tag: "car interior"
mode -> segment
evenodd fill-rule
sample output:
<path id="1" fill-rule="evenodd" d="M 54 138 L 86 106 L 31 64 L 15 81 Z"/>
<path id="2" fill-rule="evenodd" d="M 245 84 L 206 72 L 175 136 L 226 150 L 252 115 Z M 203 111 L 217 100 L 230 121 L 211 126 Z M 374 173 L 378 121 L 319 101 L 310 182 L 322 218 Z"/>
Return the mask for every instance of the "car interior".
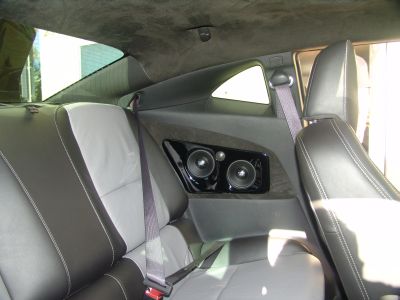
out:
<path id="1" fill-rule="evenodd" d="M 396 77 L 400 63 L 400 7 L 399 1 L 357 0 L 333 1 L 318 0 L 212 1 L 151 1 L 135 0 L 95 1 L 0 0 L 0 300 L 100 300 L 183 299 L 238 300 L 274 299 L 391 300 L 400 299 L 400 167 L 398 134 L 400 122 L 395 116 L 400 100 Z"/>

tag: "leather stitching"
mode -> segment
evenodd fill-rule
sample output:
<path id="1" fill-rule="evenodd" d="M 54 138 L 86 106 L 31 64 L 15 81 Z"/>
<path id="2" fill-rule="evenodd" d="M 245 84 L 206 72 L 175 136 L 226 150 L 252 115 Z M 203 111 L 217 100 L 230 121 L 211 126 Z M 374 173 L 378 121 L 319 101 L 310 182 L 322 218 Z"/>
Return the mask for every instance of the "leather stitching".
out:
<path id="1" fill-rule="evenodd" d="M 354 163 L 358 166 L 359 169 L 373 186 L 374 186 L 376 190 L 382 197 L 386 199 L 390 199 L 390 196 L 385 192 L 383 188 L 379 183 L 375 181 L 373 177 L 364 165 L 350 145 L 344 136 L 343 132 L 340 129 L 338 125 L 334 119 L 332 120 L 334 121 L 330 120 L 330 123 L 335 132 L 339 138 L 339 139 L 352 159 Z"/>
<path id="2" fill-rule="evenodd" d="M 328 208 L 328 214 L 330 218 L 331 224 L 336 230 L 336 235 L 338 236 L 340 244 L 342 248 L 347 260 L 349 263 L 354 276 L 356 279 L 359 288 L 364 299 L 369 299 L 369 297 L 355 263 L 353 256 L 352 256 L 345 238 L 338 221 L 335 214 Z M 303 141 L 301 137 L 299 137 L 300 142 L 304 148 L 308 156 L 308 160 L 306 157 L 307 164 L 309 159 L 309 167 L 311 171 L 310 164 L 318 180 L 317 185 L 319 184 L 321 187 L 323 195 L 325 200 L 329 199 L 324 189 L 314 166 Z M 364 291 L 366 295 L 367 298 L 365 298 Z M 303 154 L 304 156 L 304 151 Z"/>
<path id="3" fill-rule="evenodd" d="M 393 189 L 395 189 L 392 183 L 388 181 L 386 177 L 384 176 L 382 176 L 382 179 Z M 377 172 L 381 172 L 376 166 L 375 164 L 371 164 Z M 346 141 L 347 143 L 347 140 L 342 132 L 338 126 L 337 122 L 336 124 L 339 130 L 342 134 Z M 346 124 L 349 128 L 349 129 L 353 130 L 347 123 Z M 384 190 L 383 186 L 381 186 L 383 190 Z M 349 146 L 351 145 L 348 142 Z M 391 198 L 389 195 L 388 196 Z"/>
<path id="4" fill-rule="evenodd" d="M 321 197 L 326 199 L 327 197 L 326 193 L 324 189 L 320 180 L 320 178 L 311 160 L 311 158 L 305 146 L 304 142 L 302 138 L 299 138 L 301 145 L 303 148 L 305 152 L 305 156 L 303 151 L 303 154 L 305 157 L 310 170 L 311 171 L 313 176 L 316 181 L 320 194 Z M 315 174 L 315 178 L 314 176 Z"/>
<path id="5" fill-rule="evenodd" d="M 300 143 L 301 149 L 308 165 L 308 167 L 314 180 L 319 191 L 319 193 L 322 199 L 328 199 L 327 195 L 323 187 L 318 174 L 311 159 L 303 141 L 302 138 L 299 138 Z M 333 218 L 330 213 L 328 213 L 329 219 L 330 217 L 331 226 L 335 228 L 336 227 Z"/>
<path id="6" fill-rule="evenodd" d="M 390 181 L 382 174 L 383 176 L 381 177 L 390 188 L 394 190 L 392 191 L 397 194 L 396 189 Z M 377 172 L 381 173 L 381 172 L 376 166 L 373 162 L 371 165 Z M 349 126 L 346 122 L 346 126 L 351 130 L 354 130 Z M 388 194 L 387 195 L 391 198 L 389 199 L 394 199 Z M 341 133 L 342 131 L 340 129 L 338 126 L 338 130 L 339 129 Z M 385 191 L 384 187 L 382 186 L 381 186 L 384 191 Z M 342 132 L 343 138 L 344 136 L 344 134 Z M 345 139 L 346 141 L 348 140 L 346 139 Z M 337 123 L 336 124 L 337 126 Z"/>
<path id="7" fill-rule="evenodd" d="M 56 118 L 58 111 L 61 107 L 58 107 L 54 115 L 54 122 L 56 129 L 57 133 L 59 137 L 65 152 L 72 167 L 83 189 L 87 198 L 88 199 L 95 214 L 100 223 L 103 230 L 105 234 L 106 235 L 110 245 L 112 253 L 112 258 L 111 267 L 114 263 L 115 257 L 114 248 L 109 235 L 98 213 L 94 206 L 94 205 L 88 193 L 86 188 L 83 183 L 81 178 L 75 166 L 67 149 L 63 139 L 60 133 Z"/>
<path id="8" fill-rule="evenodd" d="M 123 293 L 125 300 L 128 300 L 128 298 L 124 288 L 122 284 L 119 279 L 108 273 L 106 273 L 105 276 L 107 276 L 111 278 L 116 281 Z"/>
<path id="9" fill-rule="evenodd" d="M 340 224 L 335 213 L 328 209 L 329 213 L 332 214 L 335 220 L 339 234 L 339 239 L 341 242 L 342 249 L 343 249 L 347 259 L 350 263 L 350 266 L 356 278 L 357 283 L 360 290 L 364 299 L 369 299 L 369 296 L 367 291 L 364 285 L 361 277 L 354 259 L 352 255 L 344 235 L 341 228 Z M 345 247 L 344 249 L 343 244 L 344 242 Z M 349 258 L 350 255 L 351 261 Z"/>
<path id="10" fill-rule="evenodd" d="M 36 203 L 28 191 L 26 187 L 14 169 L 8 160 L 4 155 L 2 151 L 0 151 L 0 155 L 19 183 L 22 189 L 29 200 L 40 220 L 52 242 L 54 247 L 55 247 L 56 251 L 60 258 L 66 273 L 67 279 L 67 292 L 65 296 L 64 297 L 68 296 L 71 290 L 71 279 L 69 271 L 68 266 L 62 253 L 51 231 L 38 208 Z"/>
<path id="11" fill-rule="evenodd" d="M 303 142 L 301 138 L 299 136 L 300 145 L 299 143 L 300 149 L 305 160 L 307 164 L 309 170 L 316 184 L 318 191 L 319 194 L 322 199 L 323 197 L 323 193 L 320 188 L 319 184 L 316 178 L 315 177 L 315 173 L 312 167 L 309 162 L 308 158 L 305 153 L 303 149 Z"/>

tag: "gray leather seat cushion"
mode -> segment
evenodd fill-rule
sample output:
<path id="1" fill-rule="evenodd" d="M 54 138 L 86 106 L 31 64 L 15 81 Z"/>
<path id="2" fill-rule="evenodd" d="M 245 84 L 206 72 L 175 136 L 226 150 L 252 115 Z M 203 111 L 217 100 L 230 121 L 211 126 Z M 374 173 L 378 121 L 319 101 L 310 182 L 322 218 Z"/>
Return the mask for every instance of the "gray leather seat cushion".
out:
<path id="1" fill-rule="evenodd" d="M 223 255 L 216 259 L 215 263 L 208 269 L 198 269 L 193 272 L 186 278 L 176 285 L 170 299 L 176 300 L 193 299 L 217 299 L 221 300 L 248 299 L 320 299 L 324 299 L 324 277 L 320 263 L 315 257 L 292 245 L 280 249 L 281 253 L 261 259 L 245 262 L 238 264 L 229 264 L 229 256 Z M 267 257 L 268 250 L 266 247 L 265 252 Z"/>

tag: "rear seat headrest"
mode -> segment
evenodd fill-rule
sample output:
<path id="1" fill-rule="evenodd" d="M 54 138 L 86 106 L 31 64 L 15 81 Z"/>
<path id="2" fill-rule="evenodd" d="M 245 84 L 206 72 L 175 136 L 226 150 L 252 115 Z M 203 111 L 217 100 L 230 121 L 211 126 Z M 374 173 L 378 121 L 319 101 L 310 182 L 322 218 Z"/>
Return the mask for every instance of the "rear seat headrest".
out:
<path id="1" fill-rule="evenodd" d="M 358 117 L 358 95 L 357 72 L 356 62 L 354 49 L 350 41 L 348 40 L 335 43 L 321 51 L 314 62 L 308 87 L 308 93 L 306 99 L 303 117 L 307 120 L 313 120 L 337 117 L 343 120 L 356 129 Z"/>

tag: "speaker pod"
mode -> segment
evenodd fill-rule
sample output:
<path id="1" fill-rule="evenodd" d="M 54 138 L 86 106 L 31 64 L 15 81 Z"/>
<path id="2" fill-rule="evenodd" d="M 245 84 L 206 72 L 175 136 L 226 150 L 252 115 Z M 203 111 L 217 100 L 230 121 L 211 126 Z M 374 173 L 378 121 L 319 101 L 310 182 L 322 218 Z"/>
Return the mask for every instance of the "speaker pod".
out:
<path id="1" fill-rule="evenodd" d="M 256 179 L 256 170 L 254 166 L 250 162 L 246 160 L 236 160 L 230 164 L 227 170 L 227 180 L 230 185 L 234 188 L 240 190 L 244 190 L 250 188 L 254 183 Z"/>
<path id="2" fill-rule="evenodd" d="M 188 170 L 191 175 L 197 178 L 205 178 L 211 175 L 215 168 L 215 160 L 213 156 L 208 150 L 198 149 L 190 153 L 187 160 L 186 164 Z"/>

